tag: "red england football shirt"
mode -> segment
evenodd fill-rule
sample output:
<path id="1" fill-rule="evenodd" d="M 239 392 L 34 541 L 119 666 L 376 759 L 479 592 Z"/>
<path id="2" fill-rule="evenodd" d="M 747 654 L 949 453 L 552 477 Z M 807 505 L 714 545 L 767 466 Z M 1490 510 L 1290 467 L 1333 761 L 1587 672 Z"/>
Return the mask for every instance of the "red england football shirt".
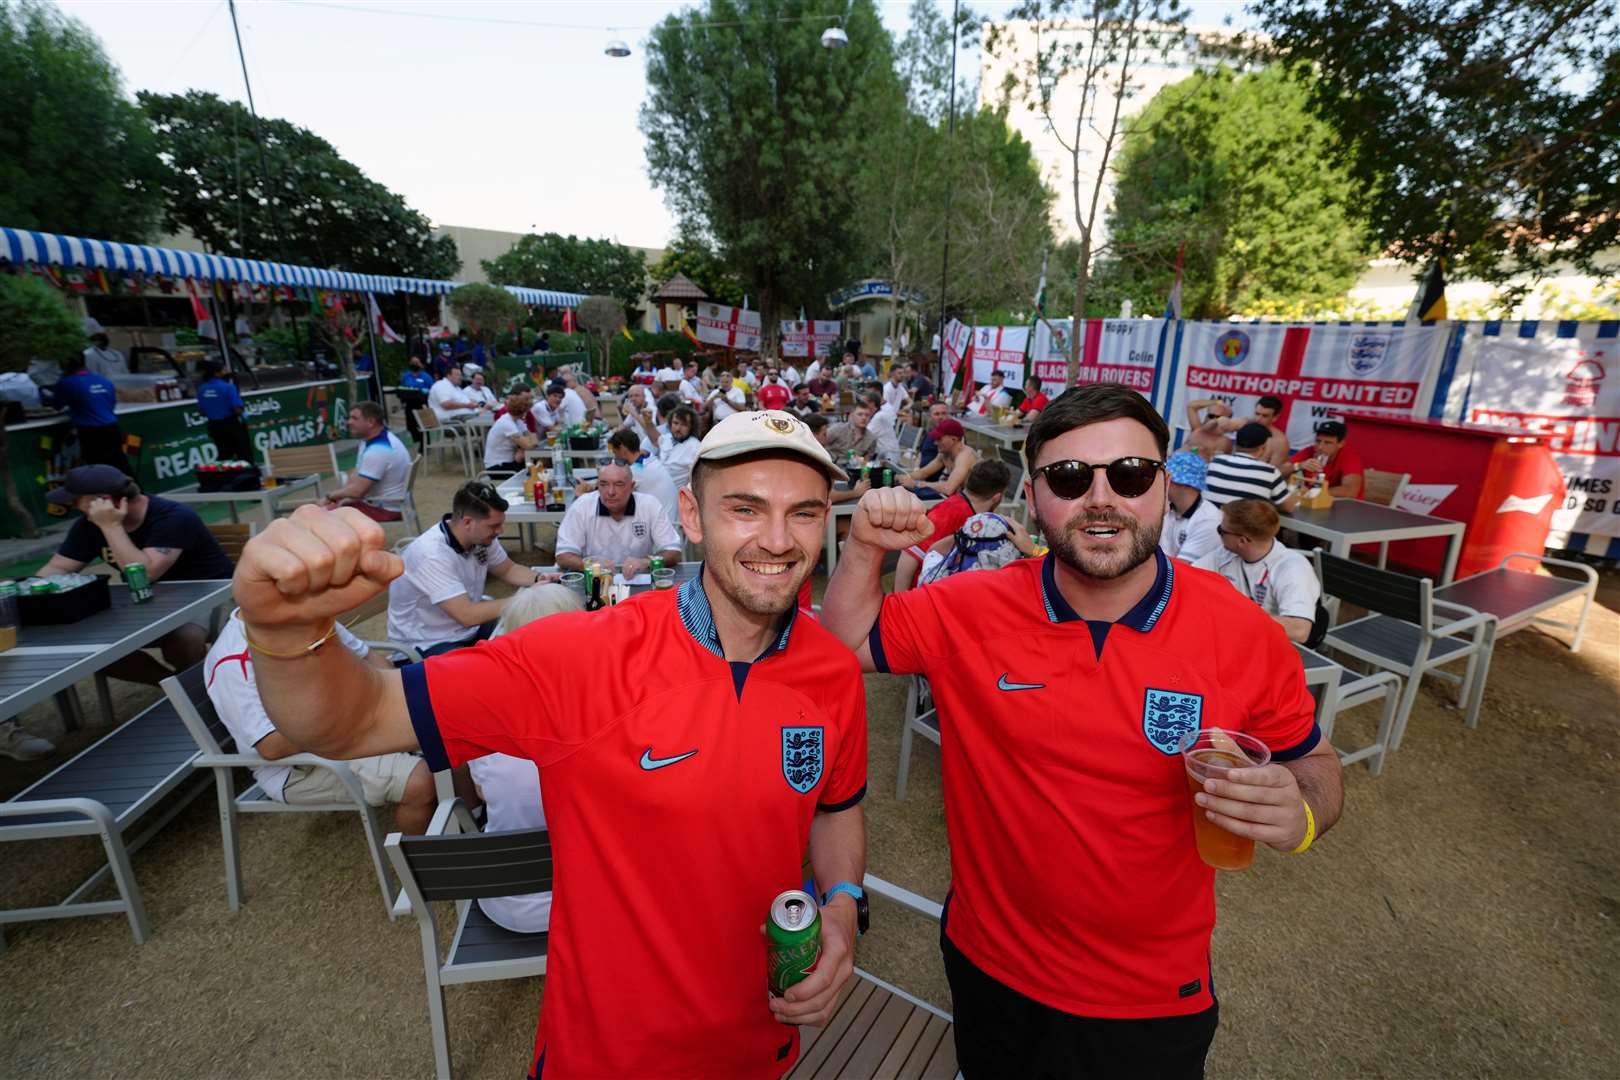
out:
<path id="1" fill-rule="evenodd" d="M 792 399 L 792 392 L 785 384 L 765 382 L 760 385 L 756 392 L 756 397 L 761 409 L 772 410 L 785 410 Z"/>
<path id="2" fill-rule="evenodd" d="M 765 954 L 760 928 L 777 893 L 800 886 L 813 817 L 854 807 L 865 793 L 867 742 L 863 680 L 852 653 L 814 621 L 790 616 L 773 645 L 752 664 L 725 661 L 700 575 L 673 592 L 644 594 L 607 611 L 554 615 L 501 638 L 404 668 L 405 694 L 424 757 L 436 771 L 494 751 L 536 761 L 553 843 L 554 891 L 546 983 L 534 1058 L 534 1071 L 548 1080 L 598 1076 L 776 1078 L 796 1059 L 798 1030 L 775 1021 L 767 1005 Z"/>
<path id="3" fill-rule="evenodd" d="M 1104 1019 L 1195 1014 L 1213 1005 L 1209 945 L 1214 916 L 1213 876 L 1195 850 L 1191 797 L 1175 742 L 1187 729 L 1215 726 L 1252 733 L 1284 762 L 1307 754 L 1320 739 L 1298 656 L 1279 626 L 1217 575 L 1174 563 L 1156 552 L 1156 583 L 1134 608 L 1116 623 L 1082 621 L 1058 590 L 1051 558 L 1022 560 L 999 570 L 958 574 L 922 589 L 887 596 L 868 640 L 878 670 L 927 675 L 939 710 L 945 811 L 951 850 L 952 884 L 943 922 L 946 935 L 981 970 L 1018 992 L 1066 1013 Z"/>
<path id="4" fill-rule="evenodd" d="M 1034 395 L 1025 397 L 1020 403 L 1019 408 L 1020 413 L 1027 414 L 1034 411 L 1044 411 L 1049 405 L 1048 396 L 1038 390 Z"/>
<path id="5" fill-rule="evenodd" d="M 958 491 L 934 504 L 928 511 L 927 516 L 933 530 L 928 539 L 908 549 L 919 562 L 924 559 L 929 547 L 957 531 L 975 512 L 963 493 Z"/>
<path id="6" fill-rule="evenodd" d="M 1357 452 L 1347 445 L 1342 445 L 1326 466 L 1325 473 L 1329 487 L 1342 484 L 1345 475 L 1365 474 L 1365 467 Z M 1292 455 L 1289 460 L 1297 465 L 1311 460 L 1317 455 L 1313 445 Z M 1365 494 L 1365 479 L 1362 486 Z"/>

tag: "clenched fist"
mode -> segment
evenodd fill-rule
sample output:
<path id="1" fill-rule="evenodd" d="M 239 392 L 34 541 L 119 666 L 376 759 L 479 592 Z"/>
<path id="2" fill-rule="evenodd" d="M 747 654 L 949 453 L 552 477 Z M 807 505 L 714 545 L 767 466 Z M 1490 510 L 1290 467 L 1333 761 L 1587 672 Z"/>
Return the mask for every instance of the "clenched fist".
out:
<path id="1" fill-rule="evenodd" d="M 932 525 L 927 519 L 925 503 L 905 488 L 878 488 L 869 491 L 860 499 L 851 524 L 849 540 L 887 551 L 904 549 L 927 540 L 932 535 Z"/>
<path id="2" fill-rule="evenodd" d="M 385 550 L 383 527 L 356 510 L 347 507 L 330 511 L 306 504 L 288 518 L 278 519 L 244 546 L 233 580 L 233 591 L 244 621 L 256 630 L 255 639 L 274 649 L 273 638 L 284 636 L 299 645 L 311 639 L 310 628 L 326 629 L 332 620 L 375 596 L 404 570 L 401 558 Z"/>

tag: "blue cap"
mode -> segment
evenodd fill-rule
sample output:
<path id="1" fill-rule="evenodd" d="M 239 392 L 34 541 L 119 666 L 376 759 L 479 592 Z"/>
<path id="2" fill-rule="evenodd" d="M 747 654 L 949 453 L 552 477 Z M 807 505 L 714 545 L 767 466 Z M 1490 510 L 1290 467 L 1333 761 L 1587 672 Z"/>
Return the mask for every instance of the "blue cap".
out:
<path id="1" fill-rule="evenodd" d="M 1205 489 L 1207 465 L 1202 456 L 1196 451 L 1182 451 L 1171 456 L 1166 463 L 1166 472 L 1171 482 L 1201 491 Z"/>

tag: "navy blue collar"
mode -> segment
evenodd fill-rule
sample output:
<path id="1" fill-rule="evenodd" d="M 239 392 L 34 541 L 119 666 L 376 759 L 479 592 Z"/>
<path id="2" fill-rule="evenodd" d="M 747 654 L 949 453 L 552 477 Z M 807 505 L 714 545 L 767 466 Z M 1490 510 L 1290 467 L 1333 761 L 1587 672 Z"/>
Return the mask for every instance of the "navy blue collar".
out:
<path id="1" fill-rule="evenodd" d="M 716 657 L 725 659 L 710 603 L 703 585 L 704 566 L 700 566 L 698 574 L 684 582 L 677 591 L 677 608 L 684 627 L 696 642 Z M 780 633 L 754 662 L 786 650 L 798 611 L 796 602 L 788 614 Z"/>
<path id="2" fill-rule="evenodd" d="M 364 445 L 369 446 L 378 444 L 389 445 L 389 431 L 385 427 L 378 435 L 366 441 Z"/>
<path id="3" fill-rule="evenodd" d="M 635 510 L 634 496 L 632 492 L 623 511 L 623 515 L 627 517 L 634 517 Z M 612 517 L 612 513 L 602 502 L 599 494 L 598 501 L 597 516 L 602 517 Z"/>
<path id="4" fill-rule="evenodd" d="M 1144 634 L 1151 631 L 1168 604 L 1172 593 L 1174 572 L 1172 563 L 1161 550 L 1155 549 L 1156 573 L 1152 588 L 1116 622 Z M 1051 623 L 1081 621 L 1081 617 L 1063 596 L 1055 581 L 1055 554 L 1049 552 L 1042 562 L 1041 579 L 1042 596 L 1046 614 Z"/>

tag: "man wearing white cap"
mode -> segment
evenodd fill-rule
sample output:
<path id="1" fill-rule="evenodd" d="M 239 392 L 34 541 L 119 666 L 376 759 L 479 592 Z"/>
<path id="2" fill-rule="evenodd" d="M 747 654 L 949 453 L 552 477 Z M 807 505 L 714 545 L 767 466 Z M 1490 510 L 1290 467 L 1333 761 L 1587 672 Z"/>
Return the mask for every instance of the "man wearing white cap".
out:
<path id="1" fill-rule="evenodd" d="M 798 417 L 770 411 L 737 414 L 716 425 L 702 442 L 688 488 L 678 494 L 683 526 L 707 554 L 699 573 L 675 591 L 646 593 L 604 611 L 556 615 L 504 637 L 396 671 L 375 670 L 332 642 L 338 615 L 371 598 L 401 570 L 378 525 L 356 512 L 298 510 L 249 542 L 237 567 L 236 591 L 263 701 L 274 725 L 296 746 L 339 759 L 418 748 L 435 770 L 494 751 L 535 761 L 539 771 L 556 862 L 550 969 L 531 1073 L 547 1077 L 686 1075 L 775 1078 L 792 1068 L 798 1048 L 797 1025 L 826 1024 L 852 971 L 854 938 L 864 925 L 866 725 L 863 683 L 851 652 L 812 620 L 797 618 L 796 596 L 819 558 L 831 483 L 845 476 Z M 778 999 L 763 994 L 761 922 L 775 895 L 800 886 L 806 849 L 822 914 L 821 954 L 815 971 Z M 557 679 L 559 662 L 574 667 L 604 658 L 640 664 L 633 680 Z M 661 900 L 677 881 L 679 903 Z"/>

